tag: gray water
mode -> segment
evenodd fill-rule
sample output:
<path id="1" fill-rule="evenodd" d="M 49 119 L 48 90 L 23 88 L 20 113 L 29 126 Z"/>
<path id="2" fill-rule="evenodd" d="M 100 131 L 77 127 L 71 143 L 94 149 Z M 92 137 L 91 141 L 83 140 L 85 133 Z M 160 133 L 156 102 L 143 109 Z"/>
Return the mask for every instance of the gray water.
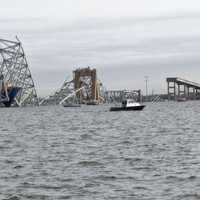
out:
<path id="1" fill-rule="evenodd" d="M 65 108 L 57 106 L 33 108 L 0 108 L 0 199 L 19 200 L 23 199 L 40 200 L 79 199 L 83 200 L 104 199 L 118 199 L 153 200 L 157 199 L 170 200 L 191 200 L 200 199 L 200 101 L 176 103 L 172 102 L 149 104 L 142 112 L 108 112 L 109 106 L 85 106 L 81 108 Z"/>

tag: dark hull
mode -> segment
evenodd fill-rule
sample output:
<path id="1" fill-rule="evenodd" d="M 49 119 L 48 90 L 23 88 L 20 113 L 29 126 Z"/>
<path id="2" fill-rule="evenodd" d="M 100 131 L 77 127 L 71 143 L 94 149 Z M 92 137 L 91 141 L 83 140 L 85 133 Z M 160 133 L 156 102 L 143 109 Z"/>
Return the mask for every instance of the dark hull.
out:
<path id="1" fill-rule="evenodd" d="M 63 107 L 81 107 L 81 105 L 79 104 L 64 104 Z"/>
<path id="2" fill-rule="evenodd" d="M 9 100 L 2 100 L 0 103 L 4 104 L 5 107 L 10 107 L 18 93 L 21 89 L 22 88 L 16 87 L 12 87 L 8 89 L 8 92 Z"/>
<path id="3" fill-rule="evenodd" d="M 139 111 L 144 109 L 145 105 L 140 105 L 142 106 L 127 107 L 112 107 L 111 106 L 110 111 Z"/>
<path id="4" fill-rule="evenodd" d="M 87 102 L 86 105 L 99 105 L 99 103 L 94 101 L 95 102 Z"/>
<path id="5" fill-rule="evenodd" d="M 184 102 L 188 100 L 185 98 L 178 98 L 177 101 L 180 102 Z"/>

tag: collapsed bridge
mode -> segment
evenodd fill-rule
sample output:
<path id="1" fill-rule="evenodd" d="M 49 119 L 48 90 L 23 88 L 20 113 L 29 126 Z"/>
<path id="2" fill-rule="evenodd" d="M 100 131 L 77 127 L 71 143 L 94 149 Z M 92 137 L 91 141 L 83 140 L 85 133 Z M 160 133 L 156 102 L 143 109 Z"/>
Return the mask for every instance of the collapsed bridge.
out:
<path id="1" fill-rule="evenodd" d="M 7 85 L 11 85 L 12 86 L 21 88 L 14 100 L 13 104 L 17 106 L 38 105 L 39 103 L 37 94 L 34 83 L 27 61 L 22 45 L 18 38 L 16 36 L 16 41 L 12 41 L 8 40 L 0 39 L 0 74 L 4 77 L 4 81 L 5 81 Z"/>
<path id="2" fill-rule="evenodd" d="M 61 87 L 55 92 L 51 95 L 48 96 L 40 101 L 40 105 L 57 105 L 66 101 L 69 103 L 75 102 L 81 104 L 94 105 L 102 103 L 104 100 L 102 93 L 102 84 L 97 78 L 97 70 L 89 67 L 85 67 L 87 68 L 79 68 L 73 71 L 73 79 L 71 80 L 65 80 Z"/>

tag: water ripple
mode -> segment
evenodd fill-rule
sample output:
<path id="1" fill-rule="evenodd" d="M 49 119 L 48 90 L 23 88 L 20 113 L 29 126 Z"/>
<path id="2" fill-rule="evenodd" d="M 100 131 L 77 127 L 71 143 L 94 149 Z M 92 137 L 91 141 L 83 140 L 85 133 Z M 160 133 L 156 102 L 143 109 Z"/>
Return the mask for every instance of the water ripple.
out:
<path id="1" fill-rule="evenodd" d="M 54 106 L 50 107 L 11 109 L 3 109 L 4 114 L 0 118 L 0 199 L 9 200 L 23 200 L 30 199 L 36 200 L 75 199 L 127 199 L 152 200 L 156 199 L 169 200 L 200 199 L 199 189 L 200 177 L 200 148 L 199 144 L 200 138 L 199 130 L 200 108 L 198 101 L 182 103 L 167 103 L 149 104 L 143 112 L 124 112 L 114 113 L 108 112 L 109 106 L 84 106 L 79 109 L 68 109 Z"/>

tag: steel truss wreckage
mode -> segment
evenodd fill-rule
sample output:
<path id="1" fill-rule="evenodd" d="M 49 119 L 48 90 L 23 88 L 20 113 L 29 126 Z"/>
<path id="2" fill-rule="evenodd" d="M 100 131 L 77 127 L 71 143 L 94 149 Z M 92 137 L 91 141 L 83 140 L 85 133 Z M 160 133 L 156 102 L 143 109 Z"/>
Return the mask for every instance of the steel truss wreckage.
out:
<path id="1" fill-rule="evenodd" d="M 39 105 L 56 105 L 61 104 L 59 103 L 63 101 L 63 99 L 64 99 L 68 96 L 74 93 L 74 85 L 73 80 L 71 81 L 65 80 L 63 84 L 60 89 L 59 89 L 51 95 L 48 96 L 44 98 L 40 101 Z"/>
<path id="2" fill-rule="evenodd" d="M 79 68 L 74 71 L 73 72 L 73 78 L 71 81 L 65 80 L 61 88 L 58 90 L 53 94 L 43 99 L 40 103 L 40 105 L 44 105 L 53 104 L 55 105 L 65 103 L 67 100 L 67 103 L 73 103 L 75 102 L 81 104 L 86 104 L 95 105 L 100 103 L 104 101 L 102 93 L 102 86 L 101 82 L 97 79 L 97 74 L 96 69 L 92 69 L 89 67 L 85 68 Z"/>
<path id="3" fill-rule="evenodd" d="M 35 87 L 27 61 L 22 45 L 18 38 L 16 36 L 16 41 L 12 41 L 1 39 L 0 40 L 0 74 L 2 74 L 6 83 L 13 86 L 21 88 L 20 92 L 19 92 L 15 98 L 14 105 L 22 106 L 33 105 L 39 105 L 39 103 L 37 93 Z"/>

